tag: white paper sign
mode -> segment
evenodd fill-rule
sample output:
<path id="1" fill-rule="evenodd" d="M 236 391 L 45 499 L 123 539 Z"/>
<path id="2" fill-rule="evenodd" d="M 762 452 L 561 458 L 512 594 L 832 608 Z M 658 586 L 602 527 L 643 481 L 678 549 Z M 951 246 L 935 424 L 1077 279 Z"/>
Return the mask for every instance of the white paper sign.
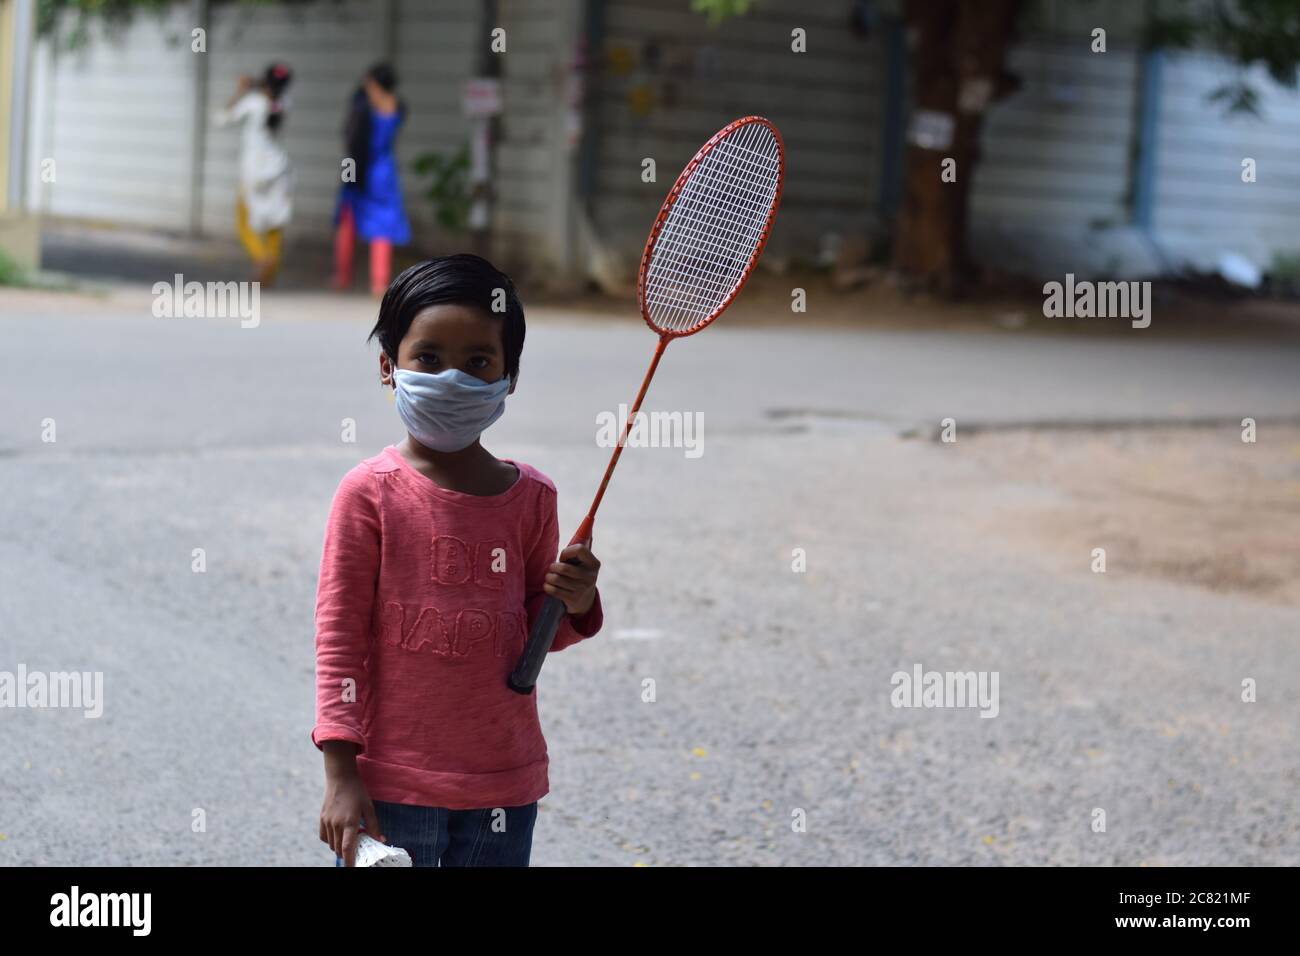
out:
<path id="1" fill-rule="evenodd" d="M 501 110 L 500 86 L 497 78 L 471 78 L 465 82 L 462 89 L 462 107 L 465 116 L 471 118 L 487 117 L 499 114 Z"/>
<path id="2" fill-rule="evenodd" d="M 908 132 L 908 141 L 922 149 L 941 150 L 946 149 L 951 144 L 955 127 L 955 117 L 949 113 L 919 109 L 913 112 Z"/>

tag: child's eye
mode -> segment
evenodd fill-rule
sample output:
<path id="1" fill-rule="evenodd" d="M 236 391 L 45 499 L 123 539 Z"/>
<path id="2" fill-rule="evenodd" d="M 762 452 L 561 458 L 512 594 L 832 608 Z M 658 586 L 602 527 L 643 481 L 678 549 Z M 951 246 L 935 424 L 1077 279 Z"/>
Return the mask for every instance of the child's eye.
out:
<path id="1" fill-rule="evenodd" d="M 471 366 L 475 368 L 482 369 L 488 367 L 489 363 L 488 359 L 481 356 L 471 358 L 470 362 Z"/>
<path id="2" fill-rule="evenodd" d="M 415 358 L 423 364 L 430 365 L 437 364 L 437 356 L 431 353 L 422 353 Z"/>

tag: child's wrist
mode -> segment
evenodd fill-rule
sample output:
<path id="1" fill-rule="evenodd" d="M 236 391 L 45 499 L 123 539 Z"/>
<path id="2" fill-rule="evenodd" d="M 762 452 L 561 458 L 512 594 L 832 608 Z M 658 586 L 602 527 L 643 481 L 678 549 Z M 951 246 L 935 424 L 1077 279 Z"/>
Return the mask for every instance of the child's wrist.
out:
<path id="1" fill-rule="evenodd" d="M 324 741 L 322 745 L 326 776 L 335 779 L 342 779 L 358 775 L 356 760 L 358 746 L 352 741 Z"/>

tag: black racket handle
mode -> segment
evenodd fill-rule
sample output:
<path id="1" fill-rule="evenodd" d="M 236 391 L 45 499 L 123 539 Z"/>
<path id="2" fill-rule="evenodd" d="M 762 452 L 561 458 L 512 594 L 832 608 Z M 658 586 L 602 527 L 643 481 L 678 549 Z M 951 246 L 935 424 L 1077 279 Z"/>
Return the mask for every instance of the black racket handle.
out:
<path id="1" fill-rule="evenodd" d="M 518 694 L 532 694 L 545 658 L 551 647 L 560 623 L 566 611 L 563 601 L 549 594 L 531 629 L 525 649 L 508 681 L 509 687 Z"/>

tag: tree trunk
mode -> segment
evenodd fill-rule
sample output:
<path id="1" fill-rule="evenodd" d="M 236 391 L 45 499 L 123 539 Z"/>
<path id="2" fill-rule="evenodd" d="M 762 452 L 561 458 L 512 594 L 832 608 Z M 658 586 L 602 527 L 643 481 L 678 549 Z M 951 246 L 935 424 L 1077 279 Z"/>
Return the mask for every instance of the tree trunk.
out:
<path id="1" fill-rule="evenodd" d="M 972 270 L 965 243 L 971 180 L 978 158 L 979 137 L 987 106 L 1013 90 L 1018 82 L 1005 71 L 1005 60 L 1023 0 L 905 0 L 904 16 L 912 62 L 912 113 L 905 156 L 903 196 L 895 229 L 894 266 L 912 284 L 952 294 Z M 946 158 L 956 162 L 946 178 L 944 172 Z"/>

